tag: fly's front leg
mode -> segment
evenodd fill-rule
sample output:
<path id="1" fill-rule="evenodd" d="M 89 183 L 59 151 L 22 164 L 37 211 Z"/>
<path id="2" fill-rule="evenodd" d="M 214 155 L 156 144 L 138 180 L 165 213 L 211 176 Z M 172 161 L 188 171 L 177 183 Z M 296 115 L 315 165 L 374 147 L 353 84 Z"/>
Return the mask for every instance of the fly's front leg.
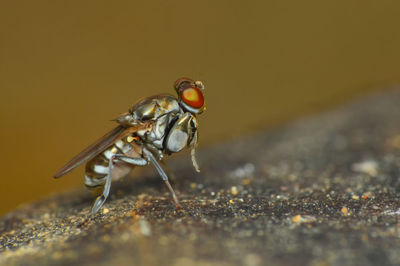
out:
<path id="1" fill-rule="evenodd" d="M 197 172 L 200 172 L 200 169 L 196 159 L 195 152 L 196 152 L 196 148 L 198 144 L 198 136 L 197 129 L 193 137 L 191 144 L 192 149 L 191 150 L 191 157 L 192 163 L 194 167 Z"/>
<path id="2" fill-rule="evenodd" d="M 112 155 L 109 161 L 108 169 L 108 173 L 106 177 L 106 180 L 102 194 L 98 196 L 92 208 L 92 209 L 91 213 L 94 214 L 100 209 L 108 197 L 111 185 L 112 175 L 112 171 L 113 165 L 115 162 L 122 161 L 129 164 L 136 166 L 143 166 L 148 164 L 147 160 L 143 158 L 135 158 L 123 155 L 117 154 L 113 155 Z"/>
<path id="3" fill-rule="evenodd" d="M 151 152 L 145 148 L 143 148 L 143 152 L 144 154 L 148 159 L 155 167 L 157 171 L 166 184 L 171 193 L 177 208 L 179 211 L 181 208 L 181 206 L 175 192 L 172 187 L 169 181 L 168 176 L 165 171 L 164 171 L 160 165 L 157 160 Z"/>

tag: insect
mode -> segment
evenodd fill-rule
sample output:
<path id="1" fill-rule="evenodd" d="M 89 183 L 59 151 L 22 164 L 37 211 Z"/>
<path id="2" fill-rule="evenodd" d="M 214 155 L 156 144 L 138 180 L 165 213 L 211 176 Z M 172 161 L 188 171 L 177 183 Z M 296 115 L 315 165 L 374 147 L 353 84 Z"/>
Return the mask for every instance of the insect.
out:
<path id="1" fill-rule="evenodd" d="M 198 123 L 196 115 L 201 114 L 205 109 L 204 94 L 204 84 L 200 81 L 194 81 L 188 78 L 180 78 L 173 84 L 179 98 L 167 94 L 161 94 L 142 99 L 126 112 L 122 114 L 115 120 L 119 125 L 106 134 L 73 158 L 53 176 L 59 178 L 87 161 L 85 170 L 84 183 L 90 189 L 100 192 L 92 207 L 92 214 L 96 213 L 102 206 L 108 197 L 112 180 L 118 179 L 129 174 L 135 166 L 144 166 L 152 163 L 170 191 L 177 208 L 181 208 L 175 192 L 169 182 L 168 175 L 161 165 L 164 156 L 179 152 L 186 147 L 191 148 L 191 160 L 196 171 L 200 172 L 195 156 L 195 150 L 198 145 Z"/>

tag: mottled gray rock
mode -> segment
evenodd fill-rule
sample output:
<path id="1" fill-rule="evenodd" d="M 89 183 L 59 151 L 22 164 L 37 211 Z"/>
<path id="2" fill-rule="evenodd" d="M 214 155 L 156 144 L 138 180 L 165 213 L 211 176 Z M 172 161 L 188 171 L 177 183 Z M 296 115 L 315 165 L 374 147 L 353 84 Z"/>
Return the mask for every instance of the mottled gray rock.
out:
<path id="1" fill-rule="evenodd" d="M 0 220 L 0 263 L 20 265 L 83 265 L 248 265 L 400 265 L 399 217 L 400 213 L 400 93 L 394 91 L 372 96 L 334 111 L 299 120 L 294 123 L 201 150 L 198 157 L 203 171 L 196 175 L 187 156 L 179 156 L 169 162 L 177 178 L 174 186 L 183 205 L 183 212 L 177 212 L 166 187 L 157 175 L 149 169 L 140 179 L 129 178 L 112 185 L 112 195 L 102 210 L 91 219 L 87 219 L 93 198 L 83 189 L 20 208 Z"/>

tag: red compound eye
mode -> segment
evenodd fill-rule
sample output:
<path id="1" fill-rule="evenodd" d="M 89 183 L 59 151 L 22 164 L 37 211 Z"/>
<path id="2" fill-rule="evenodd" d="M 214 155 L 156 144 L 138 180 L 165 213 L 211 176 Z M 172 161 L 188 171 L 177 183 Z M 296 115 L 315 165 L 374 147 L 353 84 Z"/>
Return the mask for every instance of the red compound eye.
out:
<path id="1" fill-rule="evenodd" d="M 181 95 L 182 99 L 184 102 L 185 103 L 191 107 L 196 108 L 201 108 L 204 104 L 204 98 L 202 93 L 201 90 L 195 87 L 190 87 L 183 90 Z"/>

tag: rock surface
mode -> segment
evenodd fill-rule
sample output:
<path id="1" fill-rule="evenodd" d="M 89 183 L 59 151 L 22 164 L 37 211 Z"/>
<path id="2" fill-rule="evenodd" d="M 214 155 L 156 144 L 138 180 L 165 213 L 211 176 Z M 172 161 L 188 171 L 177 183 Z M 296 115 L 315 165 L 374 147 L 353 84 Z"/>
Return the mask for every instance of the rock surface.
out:
<path id="1" fill-rule="evenodd" d="M 184 209 L 177 212 L 166 187 L 151 168 L 139 179 L 128 178 L 112 185 L 112 194 L 102 210 L 91 219 L 87 219 L 93 198 L 83 189 L 20 208 L 0 219 L 0 263 L 18 265 L 247 265 L 366 265 L 400 265 L 400 200 L 400 92 L 394 91 L 372 96 L 330 112 L 299 120 L 291 124 L 201 150 L 199 156 L 202 173 L 195 173 L 187 156 L 178 156 L 168 162 L 177 177 L 174 185 Z"/>

